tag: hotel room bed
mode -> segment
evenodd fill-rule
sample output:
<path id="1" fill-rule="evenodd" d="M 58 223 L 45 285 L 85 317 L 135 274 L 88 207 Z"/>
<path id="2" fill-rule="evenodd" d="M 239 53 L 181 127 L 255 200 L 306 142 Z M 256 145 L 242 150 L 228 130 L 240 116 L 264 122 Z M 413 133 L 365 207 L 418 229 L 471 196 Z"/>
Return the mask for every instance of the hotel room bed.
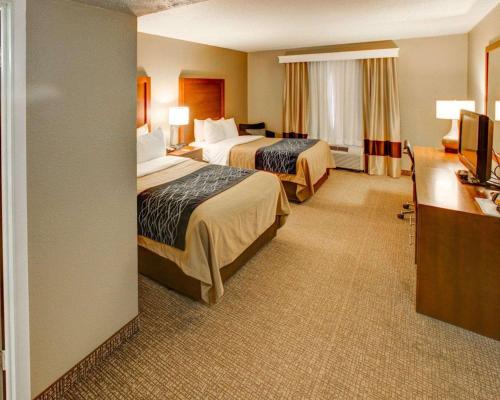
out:
<path id="1" fill-rule="evenodd" d="M 195 142 L 191 145 L 203 148 L 204 159 L 208 162 L 216 164 L 244 168 L 265 170 L 276 174 L 283 183 L 289 198 L 302 202 L 312 196 L 319 187 L 327 178 L 330 170 L 336 167 L 328 144 L 321 140 L 291 139 L 270 138 L 246 135 L 226 139 L 216 143 Z"/>
<path id="2" fill-rule="evenodd" d="M 221 191 L 196 206 L 190 215 L 185 232 L 184 249 L 152 239 L 144 235 L 138 234 L 139 254 L 139 272 L 157 281 L 190 297 L 211 304 L 216 302 L 224 293 L 223 282 L 248 260 L 256 251 L 275 236 L 277 229 L 283 225 L 290 210 L 283 186 L 274 175 L 264 172 L 255 172 L 232 186 Z M 156 190 L 166 183 L 176 182 L 180 180 L 207 170 L 208 164 L 184 158 L 168 156 L 161 160 L 153 160 L 138 167 L 138 200 L 146 193 Z M 138 228 L 141 232 L 142 216 L 141 201 L 138 201 Z"/>
<path id="3" fill-rule="evenodd" d="M 235 166 L 235 167 L 264 169 L 276 174 L 282 181 L 288 197 L 292 200 L 303 201 L 312 196 L 318 188 L 328 177 L 330 169 L 336 167 L 328 144 L 323 141 L 310 142 L 306 139 L 281 139 L 247 135 L 239 136 L 234 120 L 230 119 L 225 121 L 231 121 L 231 126 L 225 125 L 224 130 L 227 134 L 224 140 L 205 140 L 205 129 L 204 124 L 209 120 L 216 122 L 224 121 L 225 115 L 225 83 L 223 79 L 180 77 L 179 82 L 179 104 L 189 108 L 189 121 L 187 125 L 182 127 L 179 136 L 179 142 L 190 143 L 194 146 L 203 148 L 205 160 L 214 164 Z M 295 158 L 293 171 L 282 172 L 272 168 L 260 168 L 259 161 L 272 158 L 273 153 L 277 155 L 276 159 L 290 156 L 290 152 L 281 144 L 290 143 L 291 153 L 297 152 L 297 147 L 306 146 Z M 306 143 L 313 143 L 309 148 Z M 280 164 L 279 160 L 273 164 Z"/>

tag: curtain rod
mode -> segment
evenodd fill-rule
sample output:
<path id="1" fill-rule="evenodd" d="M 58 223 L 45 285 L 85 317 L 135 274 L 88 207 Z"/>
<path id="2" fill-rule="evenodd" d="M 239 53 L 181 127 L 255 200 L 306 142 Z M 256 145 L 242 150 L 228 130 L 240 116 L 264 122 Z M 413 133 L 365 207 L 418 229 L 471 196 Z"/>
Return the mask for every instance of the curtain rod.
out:
<path id="1" fill-rule="evenodd" d="M 360 50 L 354 51 L 333 52 L 327 53 L 302 54 L 296 55 L 278 56 L 279 63 L 316 62 L 327 61 L 353 60 L 360 59 L 383 58 L 395 58 L 399 57 L 399 48 L 388 48 L 386 49 Z"/>

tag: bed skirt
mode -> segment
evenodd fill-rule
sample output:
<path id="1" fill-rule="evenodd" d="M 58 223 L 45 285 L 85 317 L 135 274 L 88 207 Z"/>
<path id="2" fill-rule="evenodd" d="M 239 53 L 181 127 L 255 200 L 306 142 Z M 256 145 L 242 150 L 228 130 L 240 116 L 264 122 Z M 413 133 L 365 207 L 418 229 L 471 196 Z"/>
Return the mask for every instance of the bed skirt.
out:
<path id="1" fill-rule="evenodd" d="M 201 282 L 198 280 L 185 274 L 174 262 L 166 258 L 160 256 L 141 246 L 138 246 L 138 263 L 139 273 L 148 277 L 166 287 L 182 294 L 195 300 L 202 301 L 201 288 Z M 220 269 L 222 281 L 224 282 L 232 276 L 258 252 L 261 248 L 275 237 L 280 223 L 276 221 L 249 246 L 236 260 Z"/>

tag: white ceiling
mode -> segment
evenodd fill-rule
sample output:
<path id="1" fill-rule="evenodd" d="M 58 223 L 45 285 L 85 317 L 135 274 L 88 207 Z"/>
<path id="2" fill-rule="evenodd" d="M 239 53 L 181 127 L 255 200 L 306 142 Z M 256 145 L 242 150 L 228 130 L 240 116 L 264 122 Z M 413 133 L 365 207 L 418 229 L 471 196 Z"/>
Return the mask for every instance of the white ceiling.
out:
<path id="1" fill-rule="evenodd" d="M 469 31 L 500 2 L 500 0 L 210 0 L 144 16 L 139 18 L 138 29 L 142 32 L 249 52 L 253 51 L 285 49 L 346 43 L 433 36 L 464 33 Z"/>
<path id="2" fill-rule="evenodd" d="M 75 1 L 101 7 L 120 11 L 139 16 L 172 8 L 206 0 L 73 0 Z"/>

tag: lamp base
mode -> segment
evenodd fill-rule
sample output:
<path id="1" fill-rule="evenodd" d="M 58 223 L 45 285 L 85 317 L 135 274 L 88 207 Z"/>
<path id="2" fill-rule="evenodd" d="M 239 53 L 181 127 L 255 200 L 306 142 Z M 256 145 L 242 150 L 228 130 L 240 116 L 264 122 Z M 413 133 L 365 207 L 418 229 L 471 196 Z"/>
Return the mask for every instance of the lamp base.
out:
<path id="1" fill-rule="evenodd" d="M 442 139 L 442 144 L 445 150 L 445 152 L 454 153 L 458 153 L 459 140 L 458 121 L 459 120 L 452 120 L 452 125 L 450 130 Z"/>
<path id="2" fill-rule="evenodd" d="M 171 124 L 170 129 L 169 146 L 172 147 L 175 145 L 176 139 L 178 137 L 178 133 L 179 127 Z"/>

